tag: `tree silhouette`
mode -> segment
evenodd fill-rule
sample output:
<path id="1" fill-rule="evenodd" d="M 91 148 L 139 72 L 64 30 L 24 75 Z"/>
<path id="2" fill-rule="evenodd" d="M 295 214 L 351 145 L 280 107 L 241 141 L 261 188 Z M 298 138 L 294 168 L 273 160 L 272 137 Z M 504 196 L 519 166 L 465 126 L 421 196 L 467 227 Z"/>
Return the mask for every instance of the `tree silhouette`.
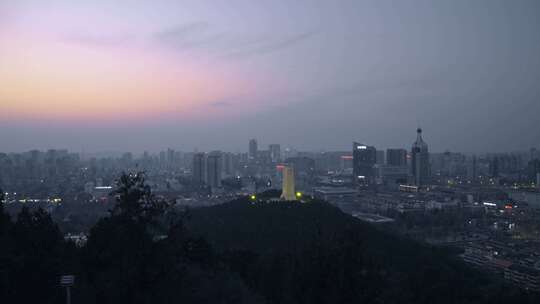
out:
<path id="1" fill-rule="evenodd" d="M 8 222 L 3 224 L 4 228 L 0 235 L 1 248 L 0 252 L 0 294 L 6 303 L 18 302 L 23 303 L 37 302 L 42 303 L 53 303 L 59 300 L 60 292 L 58 285 L 58 277 L 70 263 L 70 259 L 65 255 L 69 251 L 58 228 L 48 213 L 41 209 L 32 212 L 26 205 L 19 214 L 15 223 L 11 222 L 8 217 Z M 32 286 L 32 292 L 28 292 L 26 286 Z"/>
<path id="2" fill-rule="evenodd" d="M 11 223 L 9 215 L 4 211 L 4 198 L 5 198 L 3 190 L 0 187 L 0 238 L 7 232 L 8 226 Z"/>
<path id="3" fill-rule="evenodd" d="M 163 200 L 159 200 L 152 194 L 150 186 L 145 183 L 145 176 L 143 172 L 137 172 L 139 173 L 131 174 L 123 173 L 117 182 L 117 189 L 110 194 L 115 196 L 117 203 L 112 211 L 113 216 L 122 216 L 130 218 L 137 221 L 148 223 L 152 223 L 158 216 L 162 215 L 167 205 Z"/>
<path id="4" fill-rule="evenodd" d="M 183 225 L 183 215 L 173 212 L 166 203 L 155 198 L 141 173 L 122 175 L 113 194 L 118 201 L 109 218 L 103 218 L 91 229 L 88 241 L 83 251 L 82 264 L 82 274 L 83 286 L 79 296 L 89 303 L 249 303 L 256 302 L 241 280 L 223 269 L 211 247 L 204 239 L 192 237 Z M 168 216 L 176 217 L 170 221 L 164 220 L 166 211 Z M 157 234 L 161 230 L 165 234 Z"/>

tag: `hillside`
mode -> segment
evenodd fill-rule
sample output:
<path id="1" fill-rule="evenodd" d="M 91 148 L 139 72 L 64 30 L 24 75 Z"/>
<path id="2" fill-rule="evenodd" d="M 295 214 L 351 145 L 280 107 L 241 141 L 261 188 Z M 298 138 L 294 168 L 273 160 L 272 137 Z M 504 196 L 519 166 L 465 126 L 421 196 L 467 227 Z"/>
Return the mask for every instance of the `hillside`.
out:
<path id="1" fill-rule="evenodd" d="M 273 303 L 486 303 L 523 302 L 532 301 L 530 296 L 470 268 L 446 252 L 383 232 L 346 214 L 325 202 L 313 201 L 309 203 L 252 201 L 245 197 L 222 205 L 192 210 L 187 225 L 194 234 L 203 236 L 221 253 L 232 271 L 239 273 L 247 285 Z"/>

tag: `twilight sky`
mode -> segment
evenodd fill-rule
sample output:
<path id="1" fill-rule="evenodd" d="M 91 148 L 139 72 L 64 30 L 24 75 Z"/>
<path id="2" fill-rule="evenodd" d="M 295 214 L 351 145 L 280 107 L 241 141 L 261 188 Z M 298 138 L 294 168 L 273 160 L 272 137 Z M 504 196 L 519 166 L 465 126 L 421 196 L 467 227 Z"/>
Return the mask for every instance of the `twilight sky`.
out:
<path id="1" fill-rule="evenodd" d="M 156 151 L 169 147 L 190 151 L 217 149 L 235 151 L 247 151 L 248 138 L 256 137 L 262 147 L 274 142 L 300 149 L 327 150 L 350 150 L 353 139 L 381 148 L 411 146 L 418 124 L 424 129 L 424 138 L 432 151 L 512 151 L 540 145 L 540 2 L 536 0 L 435 1 L 285 0 L 102 1 L 0 0 L 0 152 L 53 148 L 66 148 L 76 151 Z"/>

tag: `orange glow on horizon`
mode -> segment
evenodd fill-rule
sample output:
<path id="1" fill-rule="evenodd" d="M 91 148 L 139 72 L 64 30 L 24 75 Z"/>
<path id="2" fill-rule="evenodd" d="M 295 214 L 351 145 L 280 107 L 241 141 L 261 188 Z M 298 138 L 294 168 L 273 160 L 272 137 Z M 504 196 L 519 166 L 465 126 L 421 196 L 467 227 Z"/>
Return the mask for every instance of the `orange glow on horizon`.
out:
<path id="1" fill-rule="evenodd" d="M 222 66 L 214 65 L 208 68 L 188 58 L 178 56 L 174 61 L 155 50 L 150 51 L 138 49 L 132 50 L 121 48 L 106 48 L 102 50 L 89 49 L 83 46 L 67 45 L 61 42 L 47 43 L 33 37 L 16 37 L 9 48 L 0 50 L 0 119 L 30 119 L 83 120 L 136 119 L 157 117 L 164 115 L 191 118 L 214 115 L 218 111 L 207 108 L 211 102 L 223 100 L 224 96 L 234 96 L 234 92 L 249 88 L 250 84 L 235 82 L 227 73 Z"/>

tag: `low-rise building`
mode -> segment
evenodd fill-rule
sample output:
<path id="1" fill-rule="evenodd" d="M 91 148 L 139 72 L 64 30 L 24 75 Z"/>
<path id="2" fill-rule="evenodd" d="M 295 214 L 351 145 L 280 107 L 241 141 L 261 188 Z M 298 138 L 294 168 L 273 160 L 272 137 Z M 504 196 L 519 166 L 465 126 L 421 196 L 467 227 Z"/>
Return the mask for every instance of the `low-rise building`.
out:
<path id="1" fill-rule="evenodd" d="M 313 190 L 314 197 L 320 199 L 328 201 L 351 199 L 351 200 L 357 197 L 358 191 L 354 189 L 342 187 L 320 187 Z"/>
<path id="2" fill-rule="evenodd" d="M 504 275 L 505 279 L 525 289 L 529 290 L 540 291 L 540 270 L 525 266 L 517 264 L 513 264 L 505 270 Z"/>

